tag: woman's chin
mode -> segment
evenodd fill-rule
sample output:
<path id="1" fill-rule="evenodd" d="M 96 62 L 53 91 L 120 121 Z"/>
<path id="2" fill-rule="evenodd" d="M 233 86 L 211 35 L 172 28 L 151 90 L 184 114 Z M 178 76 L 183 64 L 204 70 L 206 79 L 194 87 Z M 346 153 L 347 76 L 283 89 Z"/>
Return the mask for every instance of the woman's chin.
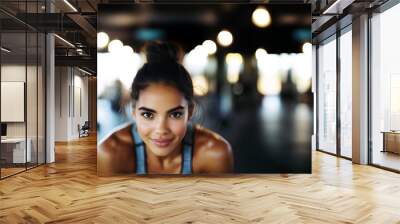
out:
<path id="1" fill-rule="evenodd" d="M 152 151 L 155 155 L 159 157 L 163 157 L 167 156 L 172 153 L 175 147 L 174 147 L 171 145 L 167 147 L 158 147 L 160 146 L 153 145 L 152 150 Z"/>

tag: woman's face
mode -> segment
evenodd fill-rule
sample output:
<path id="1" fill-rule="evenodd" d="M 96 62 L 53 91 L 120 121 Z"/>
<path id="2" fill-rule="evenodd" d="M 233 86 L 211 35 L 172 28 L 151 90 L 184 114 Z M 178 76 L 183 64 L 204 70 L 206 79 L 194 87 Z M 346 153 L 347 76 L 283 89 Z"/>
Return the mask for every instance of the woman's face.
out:
<path id="1" fill-rule="evenodd" d="M 174 151 L 180 149 L 182 140 L 184 138 L 186 131 L 188 119 L 190 118 L 188 103 L 181 92 L 174 87 L 164 84 L 150 84 L 147 88 L 141 90 L 133 113 L 136 121 L 138 133 L 146 145 L 148 149 L 157 156 L 163 157 L 168 155 Z"/>

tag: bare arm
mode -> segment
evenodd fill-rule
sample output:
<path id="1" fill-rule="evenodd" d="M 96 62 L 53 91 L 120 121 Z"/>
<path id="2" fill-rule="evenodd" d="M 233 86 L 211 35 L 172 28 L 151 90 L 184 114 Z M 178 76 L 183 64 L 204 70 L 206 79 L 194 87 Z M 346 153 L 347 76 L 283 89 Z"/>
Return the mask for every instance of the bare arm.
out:
<path id="1" fill-rule="evenodd" d="M 213 150 L 208 150 L 206 155 L 207 159 L 207 164 L 204 171 L 207 173 L 232 173 L 233 171 L 233 157 L 231 147 L 229 143 L 225 141 L 220 141 L 213 143 L 214 145 L 212 149 Z"/>
<path id="2" fill-rule="evenodd" d="M 203 128 L 199 128 L 196 134 L 195 152 L 193 164 L 194 172 L 197 173 L 208 173 L 212 174 L 225 173 L 233 173 L 234 162 L 232 150 L 230 145 L 224 138 L 217 134 L 207 129 Z"/>
<path id="3" fill-rule="evenodd" d="M 135 173 L 135 160 L 134 145 L 130 135 L 129 131 L 121 129 L 107 138 L 98 145 L 97 154 L 97 174 L 100 176 L 111 176 L 126 173 Z"/>

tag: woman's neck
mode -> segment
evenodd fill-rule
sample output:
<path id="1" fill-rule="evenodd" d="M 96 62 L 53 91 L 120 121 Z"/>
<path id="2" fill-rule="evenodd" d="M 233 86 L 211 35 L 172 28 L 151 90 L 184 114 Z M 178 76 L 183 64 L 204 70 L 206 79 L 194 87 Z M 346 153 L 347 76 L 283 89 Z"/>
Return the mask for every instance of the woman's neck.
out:
<path id="1" fill-rule="evenodd" d="M 147 160 L 152 162 L 147 163 L 149 164 L 153 164 L 155 163 L 162 169 L 167 169 L 172 167 L 176 164 L 182 163 L 181 162 L 181 156 L 182 148 L 182 144 L 179 144 L 171 153 L 165 156 L 158 156 L 153 153 L 152 150 L 151 150 L 146 147 Z"/>

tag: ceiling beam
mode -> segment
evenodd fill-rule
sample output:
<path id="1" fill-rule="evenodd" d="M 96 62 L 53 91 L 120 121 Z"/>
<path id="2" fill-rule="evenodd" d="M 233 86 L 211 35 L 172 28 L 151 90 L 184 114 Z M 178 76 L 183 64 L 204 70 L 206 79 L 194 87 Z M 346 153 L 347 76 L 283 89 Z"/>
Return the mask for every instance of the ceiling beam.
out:
<path id="1" fill-rule="evenodd" d="M 96 30 L 81 14 L 77 14 L 73 13 L 74 14 L 67 14 L 67 16 L 83 29 L 90 37 L 91 38 L 96 38 L 97 31 Z"/>
<path id="2" fill-rule="evenodd" d="M 96 71 L 97 63 L 97 62 L 96 58 L 89 56 L 55 56 L 55 65 L 58 66 L 66 66 L 87 67 L 91 69 L 92 71 Z"/>

